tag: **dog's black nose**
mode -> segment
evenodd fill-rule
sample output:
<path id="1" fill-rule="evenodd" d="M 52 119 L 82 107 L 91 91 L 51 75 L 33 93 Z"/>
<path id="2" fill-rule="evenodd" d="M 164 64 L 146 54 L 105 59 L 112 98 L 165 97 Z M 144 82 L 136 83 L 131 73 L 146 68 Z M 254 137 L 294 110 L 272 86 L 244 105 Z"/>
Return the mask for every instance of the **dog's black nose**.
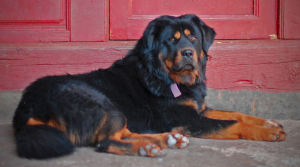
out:
<path id="1" fill-rule="evenodd" d="M 192 57 L 193 55 L 193 51 L 189 49 L 185 49 L 187 50 L 183 50 L 181 53 L 183 57 L 188 58 Z"/>

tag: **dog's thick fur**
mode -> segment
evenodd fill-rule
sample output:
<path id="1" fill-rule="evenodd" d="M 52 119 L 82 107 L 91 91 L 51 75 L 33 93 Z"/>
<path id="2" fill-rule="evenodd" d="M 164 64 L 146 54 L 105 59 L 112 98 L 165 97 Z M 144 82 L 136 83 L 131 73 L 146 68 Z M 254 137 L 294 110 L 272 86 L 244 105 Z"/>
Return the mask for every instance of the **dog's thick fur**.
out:
<path id="1" fill-rule="evenodd" d="M 97 151 L 126 155 L 159 156 L 163 148 L 174 147 L 185 148 L 188 144 L 188 139 L 182 135 L 205 138 L 218 139 L 240 139 L 272 141 L 281 141 L 285 139 L 286 134 L 278 122 L 254 117 L 234 112 L 228 112 L 209 109 L 204 102 L 206 94 L 206 79 L 205 74 L 208 50 L 214 40 L 215 34 L 214 30 L 206 25 L 196 15 L 184 15 L 179 17 L 163 16 L 156 19 L 149 23 L 142 37 L 124 59 L 116 61 L 109 69 L 101 69 L 89 73 L 76 75 L 49 76 L 39 79 L 26 88 L 14 116 L 13 121 L 18 154 L 23 157 L 40 159 L 61 156 L 73 152 L 75 146 L 95 146 Z M 178 86 L 181 95 L 175 98 L 173 94 L 175 90 L 170 88 L 171 85 Z"/>

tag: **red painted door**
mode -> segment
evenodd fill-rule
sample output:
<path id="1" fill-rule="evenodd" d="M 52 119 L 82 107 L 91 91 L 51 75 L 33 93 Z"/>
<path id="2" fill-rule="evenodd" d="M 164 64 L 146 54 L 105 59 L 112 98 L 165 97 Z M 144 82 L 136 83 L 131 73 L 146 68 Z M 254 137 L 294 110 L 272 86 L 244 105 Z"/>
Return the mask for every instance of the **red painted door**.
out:
<path id="1" fill-rule="evenodd" d="M 99 0 L 95 1 L 87 0 L 15 0 L 1 0 L 0 5 L 0 42 L 40 42 L 63 41 L 108 41 L 108 0 Z"/>
<path id="2" fill-rule="evenodd" d="M 279 23 L 279 38 L 284 39 L 300 39 L 300 1 L 298 0 L 280 0 L 280 6 L 279 10 L 280 14 Z"/>
<path id="3" fill-rule="evenodd" d="M 179 15 L 192 13 L 197 15 L 204 20 L 207 24 L 215 29 L 217 33 L 216 39 L 268 39 L 276 37 L 277 32 L 276 25 L 277 13 L 276 15 L 277 1 L 275 0 L 198 0 L 189 0 L 185 1 L 181 0 L 130 0 L 126 1 L 110 0 L 110 39 L 115 40 L 130 40 L 139 38 L 149 21 L 161 15 Z"/>

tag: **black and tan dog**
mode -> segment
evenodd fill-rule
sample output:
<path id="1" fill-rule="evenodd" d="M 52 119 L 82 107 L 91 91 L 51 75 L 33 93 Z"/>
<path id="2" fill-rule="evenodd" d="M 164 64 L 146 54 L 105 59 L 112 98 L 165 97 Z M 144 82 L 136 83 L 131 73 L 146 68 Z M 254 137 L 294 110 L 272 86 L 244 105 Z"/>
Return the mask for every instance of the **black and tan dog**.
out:
<path id="1" fill-rule="evenodd" d="M 126 57 L 117 61 L 109 69 L 101 69 L 89 73 L 76 75 L 50 76 L 39 79 L 26 88 L 15 114 L 13 121 L 18 154 L 23 157 L 40 159 L 60 156 L 73 152 L 75 146 L 96 146 L 96 151 L 127 155 L 156 156 L 161 155 L 161 149 L 171 147 L 184 148 L 189 144 L 188 139 L 182 135 L 214 139 L 239 139 L 273 141 L 282 141 L 287 136 L 279 122 L 249 116 L 239 113 L 214 110 L 207 108 L 204 100 L 206 93 L 205 75 L 208 49 L 214 41 L 215 33 L 213 29 L 207 26 L 196 15 L 184 15 L 179 17 L 163 16 L 152 21 L 147 27 L 142 37 L 137 43 L 134 49 L 130 51 Z"/>

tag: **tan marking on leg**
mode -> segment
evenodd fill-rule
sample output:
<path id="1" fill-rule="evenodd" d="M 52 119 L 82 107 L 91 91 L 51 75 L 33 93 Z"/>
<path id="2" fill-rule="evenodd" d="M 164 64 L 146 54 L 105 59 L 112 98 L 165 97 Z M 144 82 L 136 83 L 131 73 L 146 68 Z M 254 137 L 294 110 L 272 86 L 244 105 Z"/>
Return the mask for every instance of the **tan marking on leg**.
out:
<path id="1" fill-rule="evenodd" d="M 152 134 L 139 134 L 130 132 L 128 129 L 124 132 L 124 137 L 137 140 L 142 142 L 146 142 L 153 143 L 161 147 L 162 148 L 168 148 L 170 145 L 169 140 L 176 140 L 176 144 L 174 143 L 178 148 L 182 148 L 186 147 L 188 143 L 185 139 L 187 139 L 186 136 L 184 140 L 184 137 L 185 136 L 180 135 L 180 131 L 179 133 L 166 133 Z M 178 138 L 175 137 L 176 135 L 177 134 L 177 135 Z M 182 143 L 186 143 L 184 144 L 182 146 Z"/>
<path id="2" fill-rule="evenodd" d="M 126 154 L 127 150 L 128 149 L 123 149 L 119 147 L 113 146 L 115 145 L 110 145 L 108 148 L 107 152 L 112 153 L 119 155 L 126 155 Z M 136 150 L 134 154 L 134 152 L 130 153 L 127 154 L 128 155 L 138 155 Z"/>
<path id="3" fill-rule="evenodd" d="M 189 132 L 186 127 L 178 126 L 180 127 L 176 127 L 171 130 L 171 133 L 178 133 L 182 134 L 186 136 L 191 136 L 190 130 Z"/>
<path id="4" fill-rule="evenodd" d="M 122 145 L 113 145 L 113 144 L 109 146 L 107 152 L 114 153 L 120 155 L 139 155 L 141 146 L 143 150 L 145 154 L 145 155 L 142 156 L 148 156 L 153 157 L 160 153 L 161 152 L 161 148 L 159 145 L 159 139 L 157 139 L 153 136 L 151 134 L 150 138 L 147 134 L 140 135 L 142 134 L 132 133 L 124 126 L 125 127 L 108 138 L 119 142 L 124 144 Z M 124 138 L 137 139 L 135 140 L 131 140 L 127 141 L 122 139 Z M 146 149 L 147 144 L 151 146 L 151 149 Z M 156 149 L 155 152 L 151 150 Z"/>
<path id="5" fill-rule="evenodd" d="M 198 105 L 197 102 L 190 99 L 187 100 L 178 102 L 180 103 L 179 104 L 192 107 L 193 108 L 197 110 L 198 109 Z"/>
<path id="6" fill-rule="evenodd" d="M 27 125 L 45 125 L 45 123 L 39 120 L 33 119 L 35 118 L 31 118 L 27 121 Z"/>
<path id="7" fill-rule="evenodd" d="M 74 130 L 69 134 L 68 139 L 75 145 L 80 146 L 78 145 L 83 146 L 87 146 L 86 142 L 85 144 L 86 141 L 84 141 L 84 136 L 79 134 L 77 130 L 76 132 L 76 128 L 74 132 Z"/>
<path id="8" fill-rule="evenodd" d="M 225 111 L 215 110 L 207 110 L 209 111 L 205 112 L 204 116 L 209 118 L 221 120 L 235 120 L 243 122 L 250 124 L 262 126 L 264 125 L 266 121 L 265 120 L 261 118 L 255 117 L 240 113 L 236 112 Z"/>
<path id="9" fill-rule="evenodd" d="M 199 109 L 200 113 L 204 111 L 205 111 L 206 107 L 206 103 L 204 102 L 203 101 L 202 106 L 200 110 Z"/>
<path id="10" fill-rule="evenodd" d="M 144 142 L 154 143 L 158 145 L 163 148 L 167 148 L 168 146 L 166 144 L 166 140 L 167 136 L 166 133 L 154 134 L 142 134 L 134 133 L 130 132 L 127 128 L 122 136 L 128 138 L 133 139 Z"/>
<path id="11" fill-rule="evenodd" d="M 124 126 L 122 130 L 121 128 L 121 130 L 116 132 L 111 136 L 108 138 L 115 140 L 121 140 L 124 136 L 124 132 L 125 134 L 126 130 L 128 130 L 126 126 Z"/>
<path id="12" fill-rule="evenodd" d="M 64 132 L 66 132 L 66 130 L 65 123 L 61 120 L 58 122 L 55 121 L 51 119 L 52 120 L 48 120 L 50 121 L 46 124 L 48 125 L 56 128 Z"/>
<path id="13" fill-rule="evenodd" d="M 176 146 L 179 148 L 185 148 L 189 143 L 188 139 L 186 137 L 179 134 L 170 133 L 152 134 L 141 134 L 133 133 L 128 130 L 125 125 L 121 130 L 115 133 L 111 136 L 108 138 L 115 141 L 120 143 L 118 144 L 111 143 L 108 147 L 107 153 L 108 152 L 121 155 L 137 155 L 153 157 L 156 156 L 161 155 L 162 151 L 161 153 L 162 148 L 164 148 Z M 126 138 L 130 140 L 123 140 L 123 138 Z"/>
<path id="14" fill-rule="evenodd" d="M 101 133 L 101 131 L 106 122 L 108 118 L 107 114 L 108 113 L 104 112 L 105 114 L 103 118 L 100 122 L 99 125 L 94 134 L 93 141 L 93 142 L 97 143 L 95 142 L 98 142 L 103 139 L 108 135 L 104 133 Z"/>
<path id="15" fill-rule="evenodd" d="M 48 122 L 44 122 L 40 120 L 34 118 L 30 118 L 27 122 L 27 125 L 33 125 L 31 126 L 38 125 L 46 125 L 57 128 L 58 129 L 64 132 L 66 132 L 66 128 L 64 123 L 61 119 L 59 122 L 57 122 L 52 119 L 51 118 Z"/>
<path id="16" fill-rule="evenodd" d="M 284 140 L 286 136 L 286 132 L 285 132 L 280 129 L 266 128 L 261 126 L 248 124 L 243 122 L 238 122 L 233 125 L 218 131 L 200 137 L 212 139 L 231 139 L 233 140 L 243 138 L 241 139 L 260 141 L 280 141 Z"/>
<path id="17" fill-rule="evenodd" d="M 75 144 L 76 140 L 76 138 L 74 134 L 70 134 L 69 136 L 69 140 L 70 140 L 72 144 Z"/>

